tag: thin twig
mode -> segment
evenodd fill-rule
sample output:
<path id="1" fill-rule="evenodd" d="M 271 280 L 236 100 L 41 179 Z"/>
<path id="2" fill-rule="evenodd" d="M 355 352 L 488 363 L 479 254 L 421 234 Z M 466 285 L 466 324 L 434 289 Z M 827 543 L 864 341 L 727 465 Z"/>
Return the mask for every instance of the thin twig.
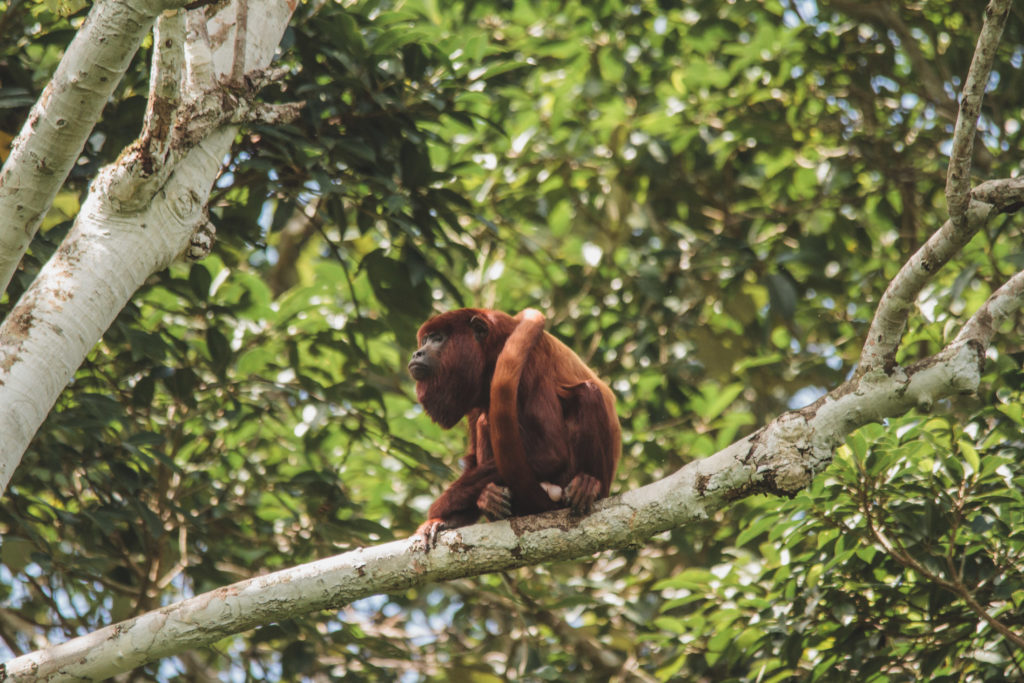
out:
<path id="1" fill-rule="evenodd" d="M 894 559 L 906 568 L 914 571 L 927 580 L 960 597 L 974 613 L 1005 638 L 1010 641 L 1018 648 L 1024 648 L 1024 637 L 1015 633 L 1003 623 L 991 616 L 988 612 L 976 599 L 967 586 L 960 582 L 948 579 L 931 571 L 918 561 L 901 545 L 890 540 L 881 528 L 878 528 L 869 504 L 862 507 L 869 530 L 877 543 Z"/>
<path id="2" fill-rule="evenodd" d="M 235 37 L 233 61 L 229 77 L 232 82 L 240 82 L 248 70 L 246 60 L 246 48 L 248 37 L 248 2 L 237 2 L 235 6 L 236 15 L 235 20 Z"/>

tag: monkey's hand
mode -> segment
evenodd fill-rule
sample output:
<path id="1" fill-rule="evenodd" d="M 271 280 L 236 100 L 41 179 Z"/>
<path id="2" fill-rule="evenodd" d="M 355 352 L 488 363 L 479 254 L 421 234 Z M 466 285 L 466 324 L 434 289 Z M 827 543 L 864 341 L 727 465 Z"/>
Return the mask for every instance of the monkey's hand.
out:
<path id="1" fill-rule="evenodd" d="M 511 506 L 511 494 L 508 488 L 489 482 L 480 494 L 477 500 L 477 506 L 490 522 L 510 517 L 512 513 Z"/>
<path id="2" fill-rule="evenodd" d="M 594 501 L 600 496 L 601 487 L 599 479 L 585 473 L 578 473 L 564 489 L 565 499 L 573 514 L 581 515 L 588 514 Z"/>
<path id="3" fill-rule="evenodd" d="M 415 540 L 413 544 L 413 549 L 422 550 L 427 553 L 436 546 L 439 533 L 449 527 L 445 521 L 439 518 L 431 518 L 420 525 L 414 535 Z"/>

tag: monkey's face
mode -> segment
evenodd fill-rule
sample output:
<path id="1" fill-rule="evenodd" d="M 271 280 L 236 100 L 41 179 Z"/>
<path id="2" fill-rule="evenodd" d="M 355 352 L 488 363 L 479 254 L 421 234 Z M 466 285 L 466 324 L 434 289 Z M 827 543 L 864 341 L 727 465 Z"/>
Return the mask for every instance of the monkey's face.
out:
<path id="1" fill-rule="evenodd" d="M 442 365 L 442 355 L 449 336 L 445 333 L 440 331 L 433 331 L 423 335 L 419 349 L 414 352 L 407 366 L 410 374 L 418 383 L 429 380 L 438 374 Z"/>
<path id="2" fill-rule="evenodd" d="M 439 317 L 425 324 L 418 334 L 420 346 L 413 354 L 408 365 L 409 373 L 416 382 L 417 398 L 432 419 L 446 429 L 453 426 L 472 409 L 479 406 L 489 394 L 489 378 L 484 375 L 486 361 L 480 341 L 479 324 L 459 316 L 448 315 Z"/>

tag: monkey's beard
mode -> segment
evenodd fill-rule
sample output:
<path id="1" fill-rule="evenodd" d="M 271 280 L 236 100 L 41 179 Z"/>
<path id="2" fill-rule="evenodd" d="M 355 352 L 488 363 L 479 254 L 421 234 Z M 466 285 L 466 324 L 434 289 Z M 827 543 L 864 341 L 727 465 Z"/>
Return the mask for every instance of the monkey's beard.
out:
<path id="1" fill-rule="evenodd" d="M 463 357 L 457 359 L 459 365 L 443 363 L 439 372 L 429 379 L 416 383 L 417 398 L 430 418 L 443 428 L 448 429 L 454 426 L 472 409 L 481 406 L 482 401 L 481 397 L 486 388 L 483 376 L 483 360 L 471 354 L 467 354 Z"/>

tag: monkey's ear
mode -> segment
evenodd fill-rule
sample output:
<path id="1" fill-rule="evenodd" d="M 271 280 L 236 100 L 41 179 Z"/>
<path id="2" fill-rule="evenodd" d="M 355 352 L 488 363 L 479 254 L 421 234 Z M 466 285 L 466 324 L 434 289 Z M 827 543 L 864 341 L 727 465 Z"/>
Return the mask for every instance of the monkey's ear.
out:
<path id="1" fill-rule="evenodd" d="M 478 342 L 482 342 L 487 336 L 490 330 L 490 326 L 487 320 L 483 316 L 475 315 L 469 321 L 470 326 Z"/>

